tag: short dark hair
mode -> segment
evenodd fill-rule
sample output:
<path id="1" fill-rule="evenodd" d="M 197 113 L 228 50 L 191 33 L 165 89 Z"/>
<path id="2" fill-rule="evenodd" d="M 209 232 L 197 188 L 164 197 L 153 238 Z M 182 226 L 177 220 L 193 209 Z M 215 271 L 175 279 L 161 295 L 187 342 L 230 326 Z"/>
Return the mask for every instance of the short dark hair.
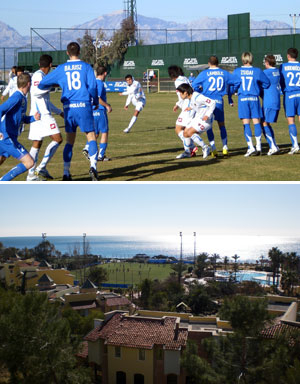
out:
<path id="1" fill-rule="evenodd" d="M 24 67 L 22 66 L 17 66 L 16 69 L 16 73 L 20 72 L 23 73 L 24 71 Z"/>
<path id="2" fill-rule="evenodd" d="M 168 73 L 171 79 L 175 79 L 180 76 L 184 76 L 184 72 L 183 72 L 182 68 L 176 65 L 172 65 L 168 67 Z"/>
<path id="3" fill-rule="evenodd" d="M 264 60 L 272 67 L 275 67 L 276 65 L 276 60 L 275 56 L 270 54 L 271 55 L 267 55 Z"/>
<path id="4" fill-rule="evenodd" d="M 125 77 L 125 80 L 128 78 L 134 79 L 133 78 L 131 74 L 127 74 Z"/>
<path id="5" fill-rule="evenodd" d="M 31 80 L 31 76 L 27 73 L 22 73 L 18 76 L 17 81 L 17 86 L 18 88 L 22 88 L 26 86 Z"/>
<path id="6" fill-rule="evenodd" d="M 295 48 L 289 48 L 287 51 L 287 53 L 291 58 L 296 59 L 298 56 L 298 50 Z"/>
<path id="7" fill-rule="evenodd" d="M 186 83 L 183 83 L 179 85 L 176 90 L 181 93 L 187 92 L 189 96 L 190 95 L 193 94 L 193 89 L 190 85 Z"/>
<path id="8" fill-rule="evenodd" d="M 41 55 L 39 61 L 39 67 L 42 68 L 46 68 L 50 67 L 50 66 L 52 62 L 52 57 L 50 55 L 44 54 L 45 55 Z"/>
<path id="9" fill-rule="evenodd" d="M 98 76 L 103 75 L 106 71 L 107 73 L 107 67 L 105 66 L 99 65 L 101 66 L 97 66 L 96 69 L 96 75 Z"/>
<path id="10" fill-rule="evenodd" d="M 76 42 L 70 42 L 67 46 L 67 51 L 70 56 L 78 56 L 80 53 L 80 45 Z"/>
<path id="11" fill-rule="evenodd" d="M 217 66 L 218 66 L 219 62 L 218 57 L 216 55 L 212 55 L 212 57 L 211 55 L 208 62 L 212 65 Z"/>

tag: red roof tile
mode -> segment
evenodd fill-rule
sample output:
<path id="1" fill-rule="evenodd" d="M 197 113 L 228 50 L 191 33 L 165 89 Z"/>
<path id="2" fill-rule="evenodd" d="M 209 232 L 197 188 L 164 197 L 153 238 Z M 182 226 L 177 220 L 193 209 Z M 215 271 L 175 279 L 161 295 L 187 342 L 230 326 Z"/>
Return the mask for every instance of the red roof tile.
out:
<path id="1" fill-rule="evenodd" d="M 106 301 L 106 305 L 109 306 L 122 306 L 130 305 L 130 301 L 127 298 L 123 297 L 118 297 L 114 298 L 108 298 Z"/>
<path id="2" fill-rule="evenodd" d="M 162 345 L 169 350 L 180 350 L 182 346 L 186 345 L 188 333 L 187 329 L 179 329 L 176 331 L 176 317 L 166 317 L 161 319 L 147 318 L 132 316 L 125 316 L 119 313 L 117 313 L 105 324 L 95 329 L 86 336 L 85 340 L 90 341 L 95 341 L 100 338 L 106 340 L 106 344 L 137 348 L 152 349 L 154 345 Z"/>

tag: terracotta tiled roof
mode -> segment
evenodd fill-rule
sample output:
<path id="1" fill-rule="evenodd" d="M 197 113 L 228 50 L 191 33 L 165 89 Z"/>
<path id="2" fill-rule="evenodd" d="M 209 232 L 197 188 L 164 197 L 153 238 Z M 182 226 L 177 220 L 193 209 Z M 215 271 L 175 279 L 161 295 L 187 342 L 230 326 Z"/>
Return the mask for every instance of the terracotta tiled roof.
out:
<path id="1" fill-rule="evenodd" d="M 106 344 L 137 348 L 152 349 L 154 345 L 162 345 L 169 350 L 179 350 L 186 344 L 188 333 L 187 329 L 180 329 L 176 330 L 176 317 L 165 317 L 161 319 L 147 318 L 132 316 L 124 316 L 123 314 L 117 313 L 106 323 L 95 329 L 86 336 L 85 340 L 90 341 L 95 341 L 100 338 L 106 340 Z"/>
<path id="2" fill-rule="evenodd" d="M 106 305 L 109 306 L 121 306 L 121 305 L 125 306 L 130 304 L 130 301 L 125 297 L 116 297 L 114 298 L 108 298 L 106 301 Z"/>
<path id="3" fill-rule="evenodd" d="M 297 334 L 295 333 L 300 333 L 300 328 L 287 324 L 281 323 L 279 323 L 265 329 L 262 331 L 262 335 L 266 338 L 274 338 L 279 336 L 283 334 L 289 337 L 290 337 Z"/>

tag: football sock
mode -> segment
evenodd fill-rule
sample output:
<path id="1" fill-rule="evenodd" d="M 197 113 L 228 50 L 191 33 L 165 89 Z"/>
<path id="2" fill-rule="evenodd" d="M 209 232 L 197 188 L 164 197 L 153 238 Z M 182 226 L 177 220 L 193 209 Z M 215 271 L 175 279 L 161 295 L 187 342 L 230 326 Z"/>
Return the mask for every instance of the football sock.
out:
<path id="1" fill-rule="evenodd" d="M 91 167 L 96 169 L 97 165 L 98 149 L 96 140 L 93 140 L 89 142 L 89 158 Z"/>
<path id="2" fill-rule="evenodd" d="M 178 134 L 178 136 L 182 141 L 183 142 L 184 142 L 184 138 L 183 133 L 185 131 L 181 130 Z"/>
<path id="3" fill-rule="evenodd" d="M 226 128 L 225 126 L 221 126 L 220 129 L 220 133 L 222 141 L 223 146 L 227 146 L 227 133 Z"/>
<path id="4" fill-rule="evenodd" d="M 212 129 L 211 127 L 208 131 L 207 129 L 207 136 L 210 143 L 211 147 L 213 151 L 216 149 L 215 144 L 214 138 L 214 134 Z"/>
<path id="5" fill-rule="evenodd" d="M 28 172 L 29 176 L 33 176 L 34 174 L 35 169 L 38 157 L 38 156 L 40 149 L 38 148 L 31 147 L 30 152 L 29 152 L 34 161 L 34 166 L 31 168 L 30 168 Z"/>
<path id="6" fill-rule="evenodd" d="M 24 164 L 20 163 L 17 166 L 12 169 L 0 179 L 0 181 L 8 181 L 12 180 L 19 175 L 27 171 L 27 169 Z"/>
<path id="7" fill-rule="evenodd" d="M 274 139 L 274 132 L 271 126 L 270 125 L 266 125 L 268 126 L 262 127 L 262 130 L 267 141 L 270 149 L 276 148 L 276 143 Z"/>
<path id="8" fill-rule="evenodd" d="M 71 144 L 67 143 L 66 144 L 64 148 L 63 154 L 64 166 L 64 175 L 68 175 L 70 174 L 69 172 L 71 163 L 72 155 L 73 146 Z"/>
<path id="9" fill-rule="evenodd" d="M 193 134 L 192 137 L 192 139 L 194 142 L 195 143 L 202 148 L 206 145 L 205 144 L 201 137 L 197 134 Z"/>
<path id="10" fill-rule="evenodd" d="M 59 147 L 59 143 L 53 140 L 53 141 L 50 142 L 45 151 L 44 157 L 43 158 L 40 164 L 37 168 L 39 170 L 40 170 L 46 167 L 47 164 L 51 159 L 55 153 L 58 147 Z"/>
<path id="11" fill-rule="evenodd" d="M 290 124 L 289 127 L 289 132 L 292 144 L 293 147 L 297 147 L 298 146 L 297 135 L 297 129 L 295 124 Z"/>
<path id="12" fill-rule="evenodd" d="M 244 124 L 244 135 L 247 142 L 248 148 L 253 149 L 254 149 L 252 141 L 252 132 L 250 126 L 250 124 Z"/>
<path id="13" fill-rule="evenodd" d="M 99 148 L 99 157 L 104 157 L 106 152 L 107 146 L 109 144 L 105 143 L 100 143 Z"/>
<path id="14" fill-rule="evenodd" d="M 130 123 L 129 123 L 128 127 L 130 130 L 135 123 L 137 119 L 136 115 L 135 117 L 134 115 L 131 119 Z"/>
<path id="15" fill-rule="evenodd" d="M 256 141 L 256 146 L 257 150 L 261 150 L 261 138 L 262 132 L 261 125 L 260 123 L 258 124 L 254 124 L 254 128 Z"/>
<path id="16" fill-rule="evenodd" d="M 191 151 L 192 146 L 192 142 L 191 138 L 184 138 L 184 143 L 183 141 L 185 152 L 186 152 L 190 153 Z"/>

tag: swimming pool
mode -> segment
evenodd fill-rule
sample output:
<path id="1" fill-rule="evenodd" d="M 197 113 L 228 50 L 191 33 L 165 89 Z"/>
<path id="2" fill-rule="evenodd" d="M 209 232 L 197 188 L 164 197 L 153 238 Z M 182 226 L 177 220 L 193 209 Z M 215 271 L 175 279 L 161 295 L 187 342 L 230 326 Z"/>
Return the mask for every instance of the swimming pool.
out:
<path id="1" fill-rule="evenodd" d="M 273 282 L 272 275 L 268 273 L 248 270 L 241 270 L 243 271 L 238 271 L 236 274 L 236 278 L 238 282 L 245 281 L 254 281 L 260 284 L 269 286 L 273 284 Z M 218 278 L 219 277 L 229 278 L 231 273 L 233 278 L 234 276 L 235 278 L 235 273 L 233 272 L 223 271 L 219 271 L 214 275 Z"/>

